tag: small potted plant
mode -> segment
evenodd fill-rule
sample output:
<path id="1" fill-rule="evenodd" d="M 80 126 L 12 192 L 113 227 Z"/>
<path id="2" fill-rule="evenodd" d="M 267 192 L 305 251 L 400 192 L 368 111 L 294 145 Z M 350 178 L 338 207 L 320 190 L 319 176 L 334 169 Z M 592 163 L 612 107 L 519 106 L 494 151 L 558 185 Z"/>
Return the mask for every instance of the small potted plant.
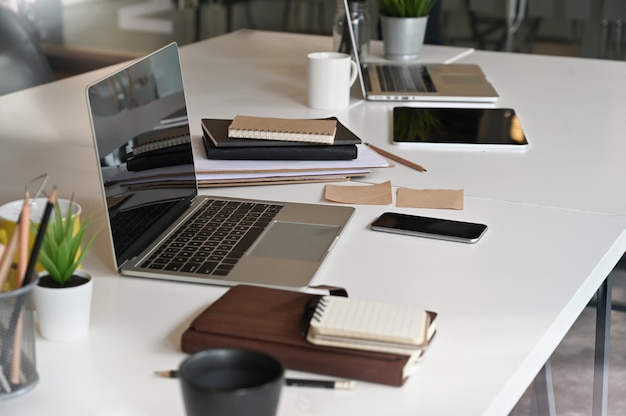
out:
<path id="1" fill-rule="evenodd" d="M 381 29 L 385 55 L 386 59 L 403 60 L 412 60 L 417 59 L 420 55 L 424 39 L 429 13 L 437 0 L 377 0 L 381 21 Z"/>
<path id="2" fill-rule="evenodd" d="M 80 338 L 88 331 L 91 302 L 92 280 L 89 274 L 79 269 L 83 259 L 94 240 L 95 234 L 87 243 L 83 243 L 91 220 L 82 221 L 78 215 L 80 207 L 76 210 L 69 208 L 79 206 L 71 201 L 64 215 L 58 202 L 54 205 L 53 217 L 48 225 L 38 258 L 39 265 L 45 270 L 38 275 L 38 281 L 33 293 L 37 314 L 39 330 L 42 336 L 47 339 L 57 341 L 68 341 Z"/>

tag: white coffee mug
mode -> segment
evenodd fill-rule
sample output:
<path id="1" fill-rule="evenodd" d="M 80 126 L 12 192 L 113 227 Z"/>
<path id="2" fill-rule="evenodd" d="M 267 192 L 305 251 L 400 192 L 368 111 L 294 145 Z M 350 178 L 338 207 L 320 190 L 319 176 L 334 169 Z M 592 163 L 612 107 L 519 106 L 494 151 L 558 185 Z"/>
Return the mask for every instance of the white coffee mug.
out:
<path id="1" fill-rule="evenodd" d="M 348 54 L 336 52 L 316 52 L 307 55 L 308 83 L 307 82 L 308 100 L 308 106 L 312 108 L 328 110 L 335 110 L 344 108 L 349 105 L 350 95 L 350 89 L 357 77 L 357 68 L 356 64 Z"/>

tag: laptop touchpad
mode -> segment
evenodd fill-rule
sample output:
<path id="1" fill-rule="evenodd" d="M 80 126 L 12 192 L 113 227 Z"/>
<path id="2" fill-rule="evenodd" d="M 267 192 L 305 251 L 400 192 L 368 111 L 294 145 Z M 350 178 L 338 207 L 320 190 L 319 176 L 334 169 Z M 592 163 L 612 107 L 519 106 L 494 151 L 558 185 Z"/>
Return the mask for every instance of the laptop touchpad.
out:
<path id="1" fill-rule="evenodd" d="M 307 261 L 317 261 L 321 260 L 333 242 L 338 232 L 339 227 L 335 226 L 277 221 L 271 225 L 260 240 L 255 245 L 249 255 L 255 256 L 279 258 Z"/>
<path id="2" fill-rule="evenodd" d="M 455 85 L 480 84 L 484 83 L 484 80 L 478 76 L 473 74 L 449 73 L 438 74 L 442 77 L 441 78 L 446 84 Z"/>

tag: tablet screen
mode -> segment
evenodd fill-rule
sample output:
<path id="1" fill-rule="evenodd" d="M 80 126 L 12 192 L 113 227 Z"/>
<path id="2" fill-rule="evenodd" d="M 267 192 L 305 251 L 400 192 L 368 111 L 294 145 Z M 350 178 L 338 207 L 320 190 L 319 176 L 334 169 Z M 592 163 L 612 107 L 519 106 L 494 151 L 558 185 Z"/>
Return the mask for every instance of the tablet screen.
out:
<path id="1" fill-rule="evenodd" d="M 436 108 L 394 107 L 393 112 L 393 143 L 398 144 L 405 143 L 439 145 L 457 147 L 462 146 L 479 149 L 484 148 L 525 148 L 528 144 L 520 122 L 514 110 L 509 108 Z"/>

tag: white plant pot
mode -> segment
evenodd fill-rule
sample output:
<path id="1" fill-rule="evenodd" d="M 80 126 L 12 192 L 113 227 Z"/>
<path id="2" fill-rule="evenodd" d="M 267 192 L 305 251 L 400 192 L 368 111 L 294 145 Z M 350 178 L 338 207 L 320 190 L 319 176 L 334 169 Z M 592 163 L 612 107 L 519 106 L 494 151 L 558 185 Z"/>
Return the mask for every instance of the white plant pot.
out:
<path id="1" fill-rule="evenodd" d="M 397 60 L 415 60 L 419 58 L 424 41 L 428 16 L 412 18 L 381 16 L 381 32 L 383 41 L 384 55 L 386 59 Z"/>
<path id="2" fill-rule="evenodd" d="M 39 285 L 35 286 L 33 293 L 39 331 L 42 337 L 52 341 L 72 341 L 82 338 L 87 334 L 89 326 L 93 281 L 90 275 L 80 270 L 74 274 L 90 279 L 85 283 L 75 287 L 52 288 L 44 287 Z"/>

